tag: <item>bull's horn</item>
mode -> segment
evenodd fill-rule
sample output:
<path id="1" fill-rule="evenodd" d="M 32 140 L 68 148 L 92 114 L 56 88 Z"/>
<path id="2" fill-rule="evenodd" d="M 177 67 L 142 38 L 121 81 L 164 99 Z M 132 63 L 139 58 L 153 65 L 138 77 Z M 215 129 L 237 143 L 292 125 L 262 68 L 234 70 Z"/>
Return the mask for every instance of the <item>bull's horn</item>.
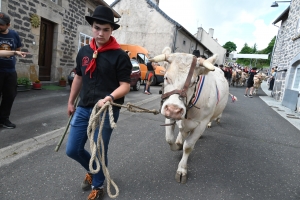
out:
<path id="1" fill-rule="evenodd" d="M 156 56 L 153 58 L 149 59 L 149 61 L 153 62 L 157 62 L 166 61 L 167 59 L 167 58 L 166 54 L 162 54 L 157 56 Z"/>
<path id="2" fill-rule="evenodd" d="M 206 60 L 204 60 L 202 65 L 206 68 L 211 71 L 214 71 L 215 70 L 215 66 L 208 61 Z"/>

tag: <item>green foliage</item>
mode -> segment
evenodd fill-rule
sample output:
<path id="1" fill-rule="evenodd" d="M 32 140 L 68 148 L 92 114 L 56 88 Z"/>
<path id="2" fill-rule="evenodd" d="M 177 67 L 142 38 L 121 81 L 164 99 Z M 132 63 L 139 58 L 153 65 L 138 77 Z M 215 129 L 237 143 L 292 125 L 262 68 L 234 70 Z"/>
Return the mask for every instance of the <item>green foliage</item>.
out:
<path id="1" fill-rule="evenodd" d="M 29 78 L 25 77 L 21 77 L 17 78 L 17 84 L 19 85 L 23 85 L 27 86 L 30 85 L 31 82 Z"/>
<path id="2" fill-rule="evenodd" d="M 236 51 L 237 46 L 236 45 L 236 44 L 230 41 L 226 42 L 223 46 L 223 48 L 225 48 L 229 53 L 233 51 Z"/>
<path id="3" fill-rule="evenodd" d="M 269 68 L 271 55 L 273 50 L 276 38 L 276 36 L 274 36 L 266 48 L 261 50 L 257 50 L 256 45 L 255 43 L 253 47 L 254 48 L 249 47 L 247 43 L 246 43 L 239 53 L 248 54 L 254 54 L 252 53 L 260 54 L 269 54 L 269 58 L 268 60 L 264 59 L 247 59 L 239 58 L 237 61 L 237 63 L 247 66 L 248 66 L 251 64 L 253 67 L 254 65 L 259 68 L 268 67 Z"/>
<path id="4" fill-rule="evenodd" d="M 253 47 L 253 53 L 256 53 L 257 51 L 257 47 L 256 42 Z"/>

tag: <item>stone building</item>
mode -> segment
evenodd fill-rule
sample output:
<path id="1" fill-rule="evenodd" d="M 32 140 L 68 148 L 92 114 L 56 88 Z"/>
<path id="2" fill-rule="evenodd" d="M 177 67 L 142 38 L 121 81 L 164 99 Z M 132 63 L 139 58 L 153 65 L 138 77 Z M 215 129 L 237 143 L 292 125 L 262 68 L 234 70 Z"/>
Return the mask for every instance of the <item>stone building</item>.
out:
<path id="1" fill-rule="evenodd" d="M 283 105 L 292 109 L 294 111 L 297 105 L 298 109 L 298 112 L 300 112 L 300 102 L 299 98 L 300 86 L 300 0 L 292 0 L 289 7 L 272 23 L 275 24 L 281 22 L 276 39 L 271 61 L 271 67 L 278 66 L 278 71 L 277 73 L 273 90 L 274 98 L 279 101 L 281 101 Z"/>
<path id="2" fill-rule="evenodd" d="M 25 58 L 18 58 L 16 66 L 18 77 L 28 77 L 33 81 L 37 79 L 44 81 L 56 82 L 62 77 L 67 77 L 70 72 L 75 66 L 75 61 L 78 50 L 81 46 L 88 44 L 92 34 L 90 26 L 85 20 L 84 16 L 92 14 L 96 6 L 101 5 L 108 6 L 106 2 L 101 0 L 1 0 L 1 11 L 7 13 L 11 18 L 11 29 L 15 30 L 19 33 L 23 46 L 21 50 L 31 53 Z M 115 18 L 120 18 L 120 15 L 114 11 Z"/>
<path id="3" fill-rule="evenodd" d="M 145 47 L 149 52 L 150 56 L 161 54 L 163 48 L 167 46 L 171 48 L 173 52 L 179 52 L 192 53 L 195 49 L 200 51 L 200 54 L 207 57 L 217 53 L 219 56 L 217 62 L 219 64 L 223 63 L 226 51 L 222 46 L 218 44 L 216 40 L 212 39 L 213 29 L 208 33 L 201 28 L 199 28 L 197 33 L 193 35 L 182 26 L 167 15 L 159 8 L 159 0 L 115 0 L 110 6 L 122 16 L 119 23 L 122 26 L 112 34 L 117 38 L 119 43 L 134 44 Z"/>

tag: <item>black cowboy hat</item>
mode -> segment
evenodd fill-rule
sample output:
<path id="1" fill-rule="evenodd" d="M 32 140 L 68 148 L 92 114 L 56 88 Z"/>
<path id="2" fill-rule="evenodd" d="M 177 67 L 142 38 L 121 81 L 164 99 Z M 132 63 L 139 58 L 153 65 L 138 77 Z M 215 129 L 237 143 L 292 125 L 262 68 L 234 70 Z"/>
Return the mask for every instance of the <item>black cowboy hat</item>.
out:
<path id="1" fill-rule="evenodd" d="M 119 29 L 120 25 L 115 23 L 114 20 L 114 16 L 113 12 L 110 8 L 105 6 L 100 5 L 96 7 L 92 16 L 85 16 L 85 18 L 91 26 L 95 20 L 100 21 L 107 22 L 113 26 L 113 30 Z"/>

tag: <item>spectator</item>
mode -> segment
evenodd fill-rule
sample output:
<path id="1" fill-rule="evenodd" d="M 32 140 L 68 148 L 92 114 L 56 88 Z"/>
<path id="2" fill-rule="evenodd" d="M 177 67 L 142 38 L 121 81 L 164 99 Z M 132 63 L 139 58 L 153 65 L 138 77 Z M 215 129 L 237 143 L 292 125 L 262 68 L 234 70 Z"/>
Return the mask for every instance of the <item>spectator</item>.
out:
<path id="1" fill-rule="evenodd" d="M 268 90 L 272 91 L 273 89 L 276 76 L 277 72 L 277 67 L 275 67 L 275 68 L 272 74 L 271 74 L 269 86 Z"/>
<path id="2" fill-rule="evenodd" d="M 6 57 L 0 57 L 0 94 L 2 95 L 2 99 L 0 107 L 0 125 L 5 128 L 9 128 L 12 129 L 16 127 L 16 125 L 12 123 L 9 119 L 10 114 L 13 103 L 17 93 L 17 74 L 15 69 L 16 59 L 14 55 Z M 0 12 L 0 42 L 2 46 L 11 51 L 20 51 L 20 47 L 22 46 L 20 38 L 17 32 L 11 29 L 9 29 L 10 25 L 10 17 L 6 13 Z"/>
<path id="3" fill-rule="evenodd" d="M 151 94 L 150 90 L 150 86 L 153 81 L 155 73 L 155 71 L 157 64 L 154 62 L 148 62 L 147 65 L 147 71 L 145 79 L 147 80 L 144 88 L 144 93 L 149 95 Z"/>
<path id="4" fill-rule="evenodd" d="M 234 67 L 230 66 L 230 67 L 227 67 L 226 71 L 227 69 L 226 78 L 230 87 L 232 76 L 232 68 Z"/>
<path id="5" fill-rule="evenodd" d="M 253 78 L 254 80 L 254 75 L 255 75 L 258 73 L 256 72 L 257 68 L 255 67 L 251 69 L 249 73 L 250 75 L 247 82 L 247 85 L 244 96 L 247 97 L 251 98 L 253 97 L 252 93 L 253 95 L 253 88 L 254 82 Z M 249 96 L 248 97 L 248 93 L 247 95 L 249 89 L 250 88 Z"/>

